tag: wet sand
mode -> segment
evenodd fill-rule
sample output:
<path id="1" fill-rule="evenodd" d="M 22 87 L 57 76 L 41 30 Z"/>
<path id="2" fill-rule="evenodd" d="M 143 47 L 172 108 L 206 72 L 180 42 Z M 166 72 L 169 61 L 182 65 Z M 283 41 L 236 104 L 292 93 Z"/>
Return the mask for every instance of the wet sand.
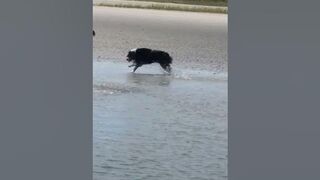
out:
<path id="1" fill-rule="evenodd" d="M 226 44 L 224 26 L 225 21 L 218 15 L 214 24 L 221 24 L 220 30 L 213 30 L 211 22 L 205 18 L 206 14 L 186 14 L 179 12 L 171 12 L 167 14 L 160 11 L 111 8 L 94 8 L 94 25 L 97 35 L 94 39 L 93 80 L 93 127 L 93 179 L 98 180 L 121 180 L 144 179 L 161 180 L 165 179 L 184 180 L 194 179 L 227 180 L 227 129 L 227 102 L 226 49 L 222 49 Z M 165 74 L 158 64 L 143 66 L 138 69 L 136 73 L 132 73 L 125 60 L 126 51 L 138 45 L 146 47 L 164 49 L 173 54 L 175 61 L 172 74 Z M 158 29 L 160 24 L 171 24 L 166 28 Z M 133 23 L 132 19 L 139 19 L 139 23 Z M 212 30 L 215 37 L 208 37 Z M 175 36 L 167 36 L 170 31 Z M 200 54 L 199 59 L 195 58 L 198 52 Z M 199 50 L 196 54 L 190 50 Z M 183 33 L 187 37 L 182 37 Z"/>

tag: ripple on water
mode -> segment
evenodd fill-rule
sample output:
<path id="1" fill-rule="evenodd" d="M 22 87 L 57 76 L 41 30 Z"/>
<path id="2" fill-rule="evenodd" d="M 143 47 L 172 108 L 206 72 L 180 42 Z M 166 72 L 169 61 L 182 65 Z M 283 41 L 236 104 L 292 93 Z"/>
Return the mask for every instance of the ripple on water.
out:
<path id="1" fill-rule="evenodd" d="M 107 83 L 96 84 L 94 85 L 93 86 L 94 93 L 97 93 L 105 95 L 119 94 L 128 93 L 137 93 L 142 91 L 142 89 L 137 87 L 131 86 L 126 85 L 118 83 L 114 83 L 109 82 Z"/>

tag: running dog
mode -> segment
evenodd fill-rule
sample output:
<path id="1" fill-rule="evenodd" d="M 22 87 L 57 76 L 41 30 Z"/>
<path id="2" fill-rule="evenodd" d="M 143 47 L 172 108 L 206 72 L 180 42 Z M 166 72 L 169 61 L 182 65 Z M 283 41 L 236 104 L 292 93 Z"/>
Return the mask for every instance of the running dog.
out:
<path id="1" fill-rule="evenodd" d="M 141 66 L 146 64 L 159 63 L 162 68 L 167 72 L 169 73 L 171 72 L 171 68 L 170 64 L 172 63 L 172 59 L 170 55 L 166 52 L 158 50 L 154 50 L 147 48 L 137 48 L 129 51 L 127 55 L 127 60 L 128 62 L 132 62 L 134 64 L 127 66 L 130 67 L 134 67 L 133 72 L 134 72 Z"/>

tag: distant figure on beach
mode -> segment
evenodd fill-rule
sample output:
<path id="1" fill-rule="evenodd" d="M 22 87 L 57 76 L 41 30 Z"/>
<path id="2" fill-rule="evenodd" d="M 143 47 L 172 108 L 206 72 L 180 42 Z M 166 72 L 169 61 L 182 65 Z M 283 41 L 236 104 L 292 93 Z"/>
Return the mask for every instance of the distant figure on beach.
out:
<path id="1" fill-rule="evenodd" d="M 93 29 L 93 36 L 95 36 L 95 31 Z"/>

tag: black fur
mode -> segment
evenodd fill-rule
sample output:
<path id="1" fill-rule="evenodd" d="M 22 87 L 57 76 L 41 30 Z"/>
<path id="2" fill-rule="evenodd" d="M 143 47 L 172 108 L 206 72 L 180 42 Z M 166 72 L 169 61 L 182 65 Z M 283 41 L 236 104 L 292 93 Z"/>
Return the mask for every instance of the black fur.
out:
<path id="1" fill-rule="evenodd" d="M 154 50 L 146 48 L 137 48 L 137 49 L 129 51 L 127 55 L 127 61 L 130 62 L 132 61 L 134 63 L 128 67 L 132 67 L 134 66 L 133 72 L 135 72 L 137 69 L 138 68 L 145 64 L 158 63 L 159 63 L 162 68 L 166 71 L 170 73 L 171 72 L 171 68 L 170 64 L 172 63 L 172 59 L 168 53 L 163 51 L 158 50 Z"/>

